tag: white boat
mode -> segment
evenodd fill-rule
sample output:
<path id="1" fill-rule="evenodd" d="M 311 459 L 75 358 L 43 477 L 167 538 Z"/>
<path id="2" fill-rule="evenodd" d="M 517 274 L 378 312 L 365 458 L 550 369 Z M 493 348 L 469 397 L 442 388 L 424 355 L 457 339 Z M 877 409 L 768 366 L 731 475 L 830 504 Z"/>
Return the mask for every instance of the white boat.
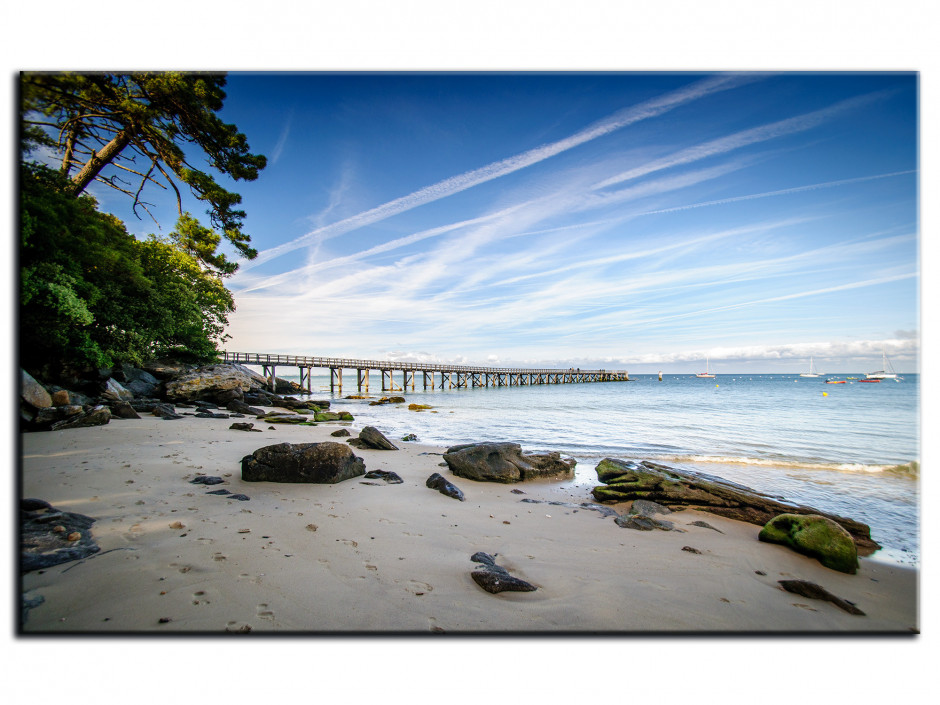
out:
<path id="1" fill-rule="evenodd" d="M 801 373 L 799 377 L 806 377 L 811 378 L 820 377 L 821 375 L 816 369 L 813 362 L 813 358 L 811 355 L 810 365 L 810 369 L 808 373 Z"/>
<path id="2" fill-rule="evenodd" d="M 881 370 L 865 374 L 867 379 L 897 379 L 897 375 L 887 358 L 884 349 L 883 352 L 883 361 Z"/>
<path id="3" fill-rule="evenodd" d="M 708 359 L 706 356 L 706 371 L 703 373 L 697 373 L 696 376 L 698 378 L 715 378 L 715 375 L 708 372 Z"/>

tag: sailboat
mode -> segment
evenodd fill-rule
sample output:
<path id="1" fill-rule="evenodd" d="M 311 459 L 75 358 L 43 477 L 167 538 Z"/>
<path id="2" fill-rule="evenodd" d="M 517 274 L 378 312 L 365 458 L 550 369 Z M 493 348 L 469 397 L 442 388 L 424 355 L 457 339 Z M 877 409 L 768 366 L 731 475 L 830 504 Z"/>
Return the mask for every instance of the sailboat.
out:
<path id="1" fill-rule="evenodd" d="M 897 375 L 893 369 L 890 363 L 887 359 L 884 349 L 883 350 L 883 361 L 881 370 L 865 374 L 867 379 L 875 379 L 879 380 L 884 379 L 897 379 Z"/>
<path id="2" fill-rule="evenodd" d="M 815 368 L 812 355 L 811 357 L 810 364 L 810 368 L 808 373 L 801 373 L 799 377 L 806 377 L 811 378 L 820 377 L 821 375 Z"/>
<path id="3" fill-rule="evenodd" d="M 708 359 L 706 356 L 706 371 L 703 373 L 697 373 L 696 376 L 698 378 L 715 378 L 715 375 L 708 372 Z"/>

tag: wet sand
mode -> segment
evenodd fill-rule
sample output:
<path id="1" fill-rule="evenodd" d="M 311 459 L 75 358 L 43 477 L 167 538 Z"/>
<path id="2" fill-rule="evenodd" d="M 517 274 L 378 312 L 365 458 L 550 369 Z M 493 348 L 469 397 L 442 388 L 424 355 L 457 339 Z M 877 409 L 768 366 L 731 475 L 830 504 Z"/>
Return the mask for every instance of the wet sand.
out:
<path id="1" fill-rule="evenodd" d="M 586 488 L 554 481 L 508 485 L 465 481 L 439 466 L 443 449 L 393 439 L 401 451 L 355 450 L 370 470 L 394 470 L 405 482 L 395 485 L 360 477 L 330 486 L 243 482 L 239 460 L 261 446 L 282 442 L 345 441 L 329 436 L 340 424 L 307 427 L 255 422 L 261 433 L 228 430 L 232 420 L 187 419 L 168 421 L 149 416 L 139 420 L 113 420 L 107 426 L 23 435 L 22 494 L 97 519 L 92 531 L 101 551 L 91 557 L 22 575 L 22 591 L 44 601 L 28 612 L 25 633 L 221 633 L 229 632 L 336 633 L 805 633 L 910 632 L 918 627 L 917 571 L 864 558 L 858 575 L 840 574 L 782 547 L 758 542 L 759 527 L 691 510 L 669 515 L 681 532 L 642 532 L 618 527 L 611 518 L 577 505 L 593 500 Z M 470 577 L 474 552 L 486 551 L 514 575 L 539 587 L 535 592 L 486 593 Z M 783 592 L 778 580 L 808 580 L 857 605 L 866 616 L 853 616 L 831 604 Z M 462 503 L 424 486 L 426 478 L 439 471 L 466 494 Z M 189 483 L 198 473 L 223 477 L 225 483 L 208 487 Z M 248 502 L 208 493 L 220 489 L 249 496 Z M 718 530 L 690 525 L 700 519 Z"/>

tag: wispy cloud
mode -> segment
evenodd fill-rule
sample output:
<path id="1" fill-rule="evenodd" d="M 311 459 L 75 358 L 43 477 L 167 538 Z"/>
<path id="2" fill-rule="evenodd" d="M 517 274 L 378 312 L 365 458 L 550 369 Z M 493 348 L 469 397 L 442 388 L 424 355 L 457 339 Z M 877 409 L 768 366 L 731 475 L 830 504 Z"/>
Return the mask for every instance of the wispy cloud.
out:
<path id="1" fill-rule="evenodd" d="M 280 134 L 278 140 L 273 149 L 270 156 L 270 165 L 275 165 L 280 158 L 286 145 L 288 140 L 293 119 L 293 110 L 288 115 Z"/>
<path id="2" fill-rule="evenodd" d="M 291 241 L 263 251 L 253 260 L 240 262 L 242 269 L 247 270 L 308 244 L 315 238 L 322 240 L 336 236 L 468 189 L 472 187 L 515 172 L 635 123 L 659 116 L 679 106 L 712 94 L 739 86 L 757 80 L 758 76 L 750 74 L 728 74 L 702 80 L 682 89 L 625 109 L 597 122 L 570 136 L 444 180 L 341 221 L 319 228 Z"/>

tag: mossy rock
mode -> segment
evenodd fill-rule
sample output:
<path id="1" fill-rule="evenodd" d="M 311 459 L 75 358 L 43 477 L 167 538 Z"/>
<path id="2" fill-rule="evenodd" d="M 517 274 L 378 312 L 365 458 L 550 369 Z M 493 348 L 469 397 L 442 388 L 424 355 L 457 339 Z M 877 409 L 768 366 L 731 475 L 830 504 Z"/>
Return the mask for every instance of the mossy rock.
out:
<path id="1" fill-rule="evenodd" d="M 348 412 L 344 411 L 340 412 L 333 412 L 319 411 L 315 413 L 315 421 L 319 422 L 340 421 L 350 421 L 354 420 L 353 416 Z"/>
<path id="2" fill-rule="evenodd" d="M 408 405 L 408 409 L 414 411 L 420 411 L 433 408 L 431 405 L 412 403 Z"/>
<path id="3" fill-rule="evenodd" d="M 813 515 L 781 514 L 771 519 L 762 529 L 758 537 L 760 541 L 784 545 L 802 554 L 816 559 L 825 566 L 831 569 L 850 574 L 855 574 L 858 568 L 857 548 L 850 534 L 839 524 L 823 516 Z"/>
<path id="4" fill-rule="evenodd" d="M 634 482 L 638 480 L 639 476 L 635 470 L 636 464 L 608 458 L 603 460 L 597 465 L 596 470 L 599 481 L 605 484 L 610 484 L 630 482 Z"/>

